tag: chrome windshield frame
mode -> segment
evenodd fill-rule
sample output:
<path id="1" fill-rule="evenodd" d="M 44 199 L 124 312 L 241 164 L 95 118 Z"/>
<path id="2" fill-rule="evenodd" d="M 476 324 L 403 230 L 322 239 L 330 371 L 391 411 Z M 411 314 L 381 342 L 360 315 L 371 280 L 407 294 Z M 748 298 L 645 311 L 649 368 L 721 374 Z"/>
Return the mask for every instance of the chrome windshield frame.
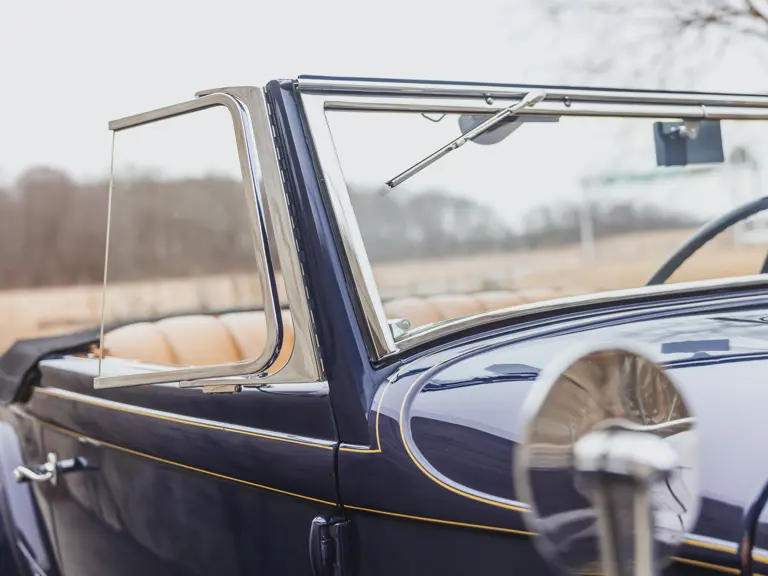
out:
<path id="1" fill-rule="evenodd" d="M 415 329 L 396 341 L 391 332 L 357 220 L 353 211 L 350 196 L 327 117 L 327 111 L 480 114 L 493 114 L 519 101 L 534 88 L 547 91 L 547 98 L 534 107 L 521 111 L 522 115 L 644 118 L 667 119 L 768 120 L 768 96 L 756 95 L 576 88 L 547 86 L 480 84 L 311 77 L 299 77 L 296 86 L 314 147 L 325 190 L 340 236 L 351 277 L 350 293 L 358 299 L 363 316 L 360 320 L 370 337 L 371 360 L 378 361 L 436 339 L 491 323 L 537 313 L 614 301 L 618 302 L 664 294 L 679 295 L 710 291 L 717 288 L 763 286 L 768 285 L 768 278 L 754 275 L 615 290 L 526 304 L 447 320 Z"/>
<path id="2" fill-rule="evenodd" d="M 244 180 L 243 190 L 246 197 L 259 263 L 258 270 L 265 300 L 264 310 L 267 317 L 267 340 L 264 351 L 259 358 L 221 365 L 174 368 L 144 366 L 142 372 L 99 375 L 94 378 L 94 388 L 103 389 L 176 383 L 182 388 L 201 388 L 205 391 L 235 391 L 238 387 L 261 386 L 268 384 L 300 384 L 324 382 L 324 370 L 318 353 L 317 336 L 308 299 L 305 280 L 301 265 L 276 144 L 264 88 L 256 86 L 237 86 L 196 92 L 194 100 L 112 121 L 108 126 L 115 131 L 215 106 L 224 106 L 231 114 L 237 140 L 239 158 Z M 294 337 L 292 353 L 284 366 L 274 373 L 265 373 L 277 357 L 281 349 L 283 328 L 278 312 L 280 308 L 270 254 L 276 254 L 280 263 L 287 304 L 291 314 Z"/>

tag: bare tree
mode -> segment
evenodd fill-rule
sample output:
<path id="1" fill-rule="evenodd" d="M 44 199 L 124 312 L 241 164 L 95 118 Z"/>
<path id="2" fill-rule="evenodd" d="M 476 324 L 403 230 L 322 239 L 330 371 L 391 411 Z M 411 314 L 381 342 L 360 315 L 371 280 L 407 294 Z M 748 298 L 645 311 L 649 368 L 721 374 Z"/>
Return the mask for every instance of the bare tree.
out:
<path id="1" fill-rule="evenodd" d="M 637 0 L 630 2 L 618 0 L 539 0 L 538 7 L 549 20 L 554 22 L 562 29 L 577 29 L 583 37 L 591 39 L 581 51 L 572 49 L 566 68 L 591 77 L 604 76 L 623 82 L 641 81 L 661 88 L 673 84 L 689 86 L 733 46 L 758 50 L 768 49 L 768 0 Z"/>

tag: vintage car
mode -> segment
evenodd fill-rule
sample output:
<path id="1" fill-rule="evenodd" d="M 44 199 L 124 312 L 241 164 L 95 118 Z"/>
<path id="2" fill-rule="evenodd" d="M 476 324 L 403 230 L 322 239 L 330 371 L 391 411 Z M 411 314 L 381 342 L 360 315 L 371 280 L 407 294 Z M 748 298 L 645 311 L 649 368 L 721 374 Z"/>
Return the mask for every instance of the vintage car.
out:
<path id="1" fill-rule="evenodd" d="M 768 289 L 759 154 L 768 115 L 768 96 L 303 76 L 262 85 L 205 90 L 189 101 L 112 121 L 113 152 L 105 225 L 104 284 L 94 289 L 101 317 L 89 329 L 67 327 L 19 339 L 0 356 L 0 565 L 3 575 L 398 575 L 598 573 L 622 574 L 760 573 L 768 569 L 768 533 L 759 521 L 768 469 L 761 431 L 768 350 Z M 616 189 L 623 201 L 605 206 Z"/>

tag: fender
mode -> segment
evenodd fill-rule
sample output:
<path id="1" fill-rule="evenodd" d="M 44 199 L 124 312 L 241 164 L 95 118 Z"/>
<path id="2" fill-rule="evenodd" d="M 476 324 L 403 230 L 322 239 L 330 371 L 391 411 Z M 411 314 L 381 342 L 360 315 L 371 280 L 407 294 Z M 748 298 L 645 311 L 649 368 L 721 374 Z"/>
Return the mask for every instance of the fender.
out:
<path id="1" fill-rule="evenodd" d="M 13 470 L 16 466 L 24 464 L 19 440 L 16 431 L 11 423 L 18 418 L 7 408 L 0 408 L 0 573 L 4 576 L 59 576 L 60 572 L 56 563 L 48 533 L 45 528 L 30 485 L 26 483 L 20 484 L 14 480 Z"/>

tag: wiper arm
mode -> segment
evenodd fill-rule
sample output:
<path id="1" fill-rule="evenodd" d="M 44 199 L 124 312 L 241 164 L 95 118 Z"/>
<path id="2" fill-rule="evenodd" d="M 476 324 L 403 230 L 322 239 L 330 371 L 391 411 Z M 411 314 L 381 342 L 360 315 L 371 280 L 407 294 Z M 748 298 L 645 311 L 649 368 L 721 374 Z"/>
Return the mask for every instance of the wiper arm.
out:
<path id="1" fill-rule="evenodd" d="M 407 180 L 442 157 L 492 128 L 508 116 L 528 107 L 534 106 L 546 98 L 546 91 L 536 90 L 528 93 L 518 102 L 498 112 L 485 121 L 425 158 L 386 182 L 391 189 Z"/>

